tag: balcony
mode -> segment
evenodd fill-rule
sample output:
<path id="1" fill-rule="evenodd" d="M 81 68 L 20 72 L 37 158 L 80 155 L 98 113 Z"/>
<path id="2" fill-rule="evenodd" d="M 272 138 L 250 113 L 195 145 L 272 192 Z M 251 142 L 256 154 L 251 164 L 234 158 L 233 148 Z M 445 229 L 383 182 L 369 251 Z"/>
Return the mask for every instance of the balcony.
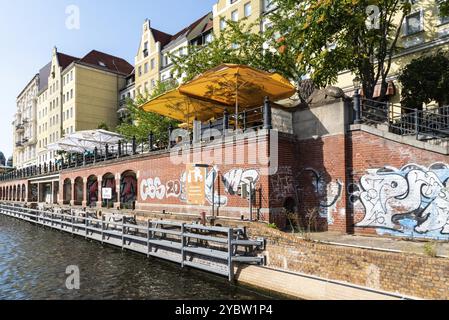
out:
<path id="1" fill-rule="evenodd" d="M 23 124 L 20 124 L 16 126 L 16 131 L 19 133 L 23 133 L 25 129 L 25 128 Z"/>
<path id="2" fill-rule="evenodd" d="M 25 148 L 24 147 L 24 145 L 22 141 L 18 141 L 20 142 L 16 142 L 16 148 L 21 149 Z"/>

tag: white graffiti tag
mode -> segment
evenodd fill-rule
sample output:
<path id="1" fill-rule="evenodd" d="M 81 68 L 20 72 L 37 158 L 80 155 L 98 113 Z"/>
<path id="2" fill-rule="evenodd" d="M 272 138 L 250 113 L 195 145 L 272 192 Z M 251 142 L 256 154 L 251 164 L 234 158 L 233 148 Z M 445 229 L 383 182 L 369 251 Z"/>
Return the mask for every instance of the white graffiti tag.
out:
<path id="1" fill-rule="evenodd" d="M 445 184 L 449 176 L 449 168 L 440 164 L 427 169 L 416 165 L 410 165 L 399 170 L 395 169 L 381 170 L 367 174 L 361 180 L 361 187 L 360 200 L 365 208 L 365 216 L 362 221 L 356 224 L 357 227 L 372 227 L 403 231 L 405 227 L 397 221 L 405 217 L 415 221 L 415 232 L 423 234 L 430 232 L 439 231 L 443 234 L 449 234 L 449 192 Z"/>
<path id="2" fill-rule="evenodd" d="M 181 192 L 181 183 L 178 181 L 169 181 L 165 184 L 162 183 L 160 177 L 153 178 L 143 179 L 140 186 L 140 192 L 142 200 L 145 201 L 149 199 L 153 200 L 157 199 L 162 200 L 166 198 L 174 197 L 176 198 L 180 196 Z"/>
<path id="3" fill-rule="evenodd" d="M 259 181 L 259 174 L 257 170 L 252 169 L 248 170 L 240 169 L 233 169 L 225 174 L 222 179 L 225 186 L 226 192 L 232 195 L 237 194 L 242 184 L 248 184 L 252 183 L 254 187 Z"/>

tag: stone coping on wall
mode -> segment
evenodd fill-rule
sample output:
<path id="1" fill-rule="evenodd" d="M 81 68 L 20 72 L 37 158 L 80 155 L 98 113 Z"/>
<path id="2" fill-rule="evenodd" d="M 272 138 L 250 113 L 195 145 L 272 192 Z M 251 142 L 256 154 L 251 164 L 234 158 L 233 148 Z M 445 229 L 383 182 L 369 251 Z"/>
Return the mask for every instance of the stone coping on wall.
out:
<path id="1" fill-rule="evenodd" d="M 363 131 L 389 140 L 396 142 L 409 145 L 414 147 L 432 152 L 439 153 L 445 155 L 449 155 L 449 146 L 430 144 L 432 143 L 417 140 L 415 136 L 403 136 L 388 132 L 387 126 L 381 129 L 370 126 L 363 124 L 356 124 L 350 125 L 349 132 Z"/>

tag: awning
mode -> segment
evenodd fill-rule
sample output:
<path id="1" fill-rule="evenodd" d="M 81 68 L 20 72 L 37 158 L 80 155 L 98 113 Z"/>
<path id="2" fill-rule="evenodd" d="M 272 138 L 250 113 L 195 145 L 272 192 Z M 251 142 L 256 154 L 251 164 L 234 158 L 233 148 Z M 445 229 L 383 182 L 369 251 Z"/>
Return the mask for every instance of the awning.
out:
<path id="1" fill-rule="evenodd" d="M 286 79 L 276 73 L 271 73 L 256 69 L 248 66 L 232 64 L 223 64 L 200 75 L 185 84 L 180 86 L 179 91 L 184 94 L 201 99 L 218 102 L 225 105 L 232 106 L 237 106 L 241 109 L 262 106 L 264 102 L 264 98 L 269 97 L 271 101 L 276 101 L 288 98 L 294 95 L 296 91 L 295 87 Z"/>
<path id="2" fill-rule="evenodd" d="M 228 107 L 216 102 L 207 101 L 199 99 L 183 94 L 177 89 L 175 89 L 159 96 L 142 105 L 142 109 L 148 112 L 156 113 L 167 117 L 176 120 L 190 124 L 195 120 L 202 121 L 206 121 L 212 118 L 222 118 L 224 112 Z"/>

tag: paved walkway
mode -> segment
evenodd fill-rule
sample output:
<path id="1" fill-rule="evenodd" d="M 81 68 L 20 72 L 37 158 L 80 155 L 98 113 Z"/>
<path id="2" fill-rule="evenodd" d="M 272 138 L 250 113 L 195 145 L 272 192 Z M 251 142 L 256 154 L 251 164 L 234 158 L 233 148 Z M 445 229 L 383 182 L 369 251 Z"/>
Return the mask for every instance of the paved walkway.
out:
<path id="1" fill-rule="evenodd" d="M 316 241 L 333 243 L 338 244 L 386 250 L 417 253 L 420 254 L 429 254 L 428 252 L 434 249 L 439 257 L 449 258 L 449 242 L 426 242 L 417 240 L 415 241 L 409 241 L 401 239 L 372 237 L 368 236 L 352 235 L 346 235 L 330 232 L 324 232 L 322 233 L 312 233 L 311 238 Z"/>

